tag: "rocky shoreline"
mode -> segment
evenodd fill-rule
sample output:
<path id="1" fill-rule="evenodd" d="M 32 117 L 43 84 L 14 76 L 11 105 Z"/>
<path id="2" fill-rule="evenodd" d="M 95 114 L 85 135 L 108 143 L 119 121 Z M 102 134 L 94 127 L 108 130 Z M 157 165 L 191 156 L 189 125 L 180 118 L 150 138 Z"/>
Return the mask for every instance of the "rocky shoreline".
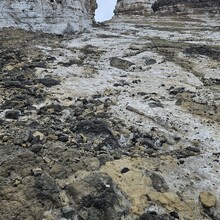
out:
<path id="1" fill-rule="evenodd" d="M 134 219 L 145 220 L 202 220 L 219 219 L 219 211 L 220 181 L 219 177 L 220 111 L 219 67 L 220 43 L 218 16 L 197 15 L 159 16 L 119 15 L 108 22 L 71 36 L 55 35 L 10 28 L 0 29 L 0 156 L 0 219 L 55 220 L 59 219 L 90 220 Z"/>

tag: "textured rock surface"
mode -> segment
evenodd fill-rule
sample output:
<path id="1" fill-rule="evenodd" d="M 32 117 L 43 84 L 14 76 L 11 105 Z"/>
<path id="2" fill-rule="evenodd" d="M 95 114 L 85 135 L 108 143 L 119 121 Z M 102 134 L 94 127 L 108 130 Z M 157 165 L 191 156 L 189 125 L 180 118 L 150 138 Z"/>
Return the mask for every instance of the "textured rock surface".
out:
<path id="1" fill-rule="evenodd" d="M 2 0 L 0 3 L 0 27 L 12 27 L 23 28 L 29 30 L 41 30 L 45 32 L 55 33 L 59 34 L 68 33 L 72 33 L 83 30 L 91 25 L 94 17 L 95 10 L 97 6 L 95 0 L 44 0 L 46 1 L 38 0 L 33 1 L 21 0 Z"/>
<path id="2" fill-rule="evenodd" d="M 179 0 L 158 0 L 153 3 L 152 8 L 154 12 L 158 11 L 165 12 L 188 12 L 192 13 L 199 12 L 207 12 L 207 11 L 215 13 L 219 13 L 220 2 L 217 0 L 189 0 L 185 1 Z"/>
<path id="3" fill-rule="evenodd" d="M 174 13 L 183 12 L 192 13 L 199 12 L 204 11 L 202 12 L 207 12 L 207 11 L 215 13 L 219 13 L 220 2 L 217 0 L 185 0 L 187 1 L 179 0 L 145 0 L 147 1 L 141 0 L 118 0 L 118 2 L 115 10 L 116 14 L 147 14 L 155 12 L 171 13 L 176 12 Z"/>
<path id="4" fill-rule="evenodd" d="M 216 204 L 217 200 L 216 198 L 212 193 L 208 192 L 201 192 L 199 196 L 201 202 L 204 207 L 209 208 L 214 207 Z"/>
<path id="5" fill-rule="evenodd" d="M 153 11 L 151 7 L 155 0 L 118 0 L 115 11 L 116 14 L 143 14 L 152 13 Z"/>
<path id="6" fill-rule="evenodd" d="M 54 35 L 17 29 L 3 28 L 0 32 L 0 196 L 0 219 L 55 220 L 75 219 L 84 220 L 122 219 L 131 220 L 198 220 L 219 220 L 220 212 L 220 183 L 219 174 L 220 166 L 219 137 L 220 125 L 220 68 L 219 64 L 220 46 L 219 16 L 204 14 L 183 14 L 162 16 L 155 14 L 147 16 L 132 15 L 115 17 L 104 24 L 93 27 L 89 31 L 67 36 Z"/>

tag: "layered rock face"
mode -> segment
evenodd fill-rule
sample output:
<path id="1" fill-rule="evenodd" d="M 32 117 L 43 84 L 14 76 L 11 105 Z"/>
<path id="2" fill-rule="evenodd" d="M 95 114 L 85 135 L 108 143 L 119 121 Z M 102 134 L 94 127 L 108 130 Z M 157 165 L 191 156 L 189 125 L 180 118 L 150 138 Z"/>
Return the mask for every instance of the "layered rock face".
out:
<path id="1" fill-rule="evenodd" d="M 218 0 L 189 0 L 185 1 L 181 0 L 158 0 L 153 3 L 152 8 L 154 12 L 158 11 L 165 12 L 189 12 L 209 11 L 217 12 L 219 11 L 220 1 Z"/>
<path id="2" fill-rule="evenodd" d="M 170 12 L 188 12 L 186 13 L 193 12 L 204 11 L 209 11 L 218 12 L 219 10 L 220 2 L 217 0 L 164 0 L 145 0 L 147 1 L 141 0 L 118 0 L 118 1 L 115 12 L 117 14 L 147 14 L 160 11 L 161 12 L 165 13 Z"/>
<path id="3" fill-rule="evenodd" d="M 0 2 L 1 11 L 0 12 L 0 27 L 14 27 L 26 29 L 31 30 L 41 30 L 45 32 L 55 33 L 60 34 L 64 33 L 80 31 L 86 28 L 92 23 L 96 7 L 97 7 L 95 0 L 48 0 L 44 1 L 40 0 L 34 0 L 30 1 L 26 0 L 4 0 Z"/>
<path id="4" fill-rule="evenodd" d="M 118 0 L 115 11 L 116 14 L 144 14 L 153 12 L 151 7 L 155 0 Z"/>

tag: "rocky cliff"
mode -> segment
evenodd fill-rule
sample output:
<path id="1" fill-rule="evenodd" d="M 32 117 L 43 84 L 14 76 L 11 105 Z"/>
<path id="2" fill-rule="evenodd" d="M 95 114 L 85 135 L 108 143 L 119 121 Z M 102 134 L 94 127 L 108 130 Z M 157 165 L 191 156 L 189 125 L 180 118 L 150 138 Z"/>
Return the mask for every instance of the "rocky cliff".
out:
<path id="1" fill-rule="evenodd" d="M 115 11 L 116 14 L 144 14 L 153 12 L 151 7 L 155 0 L 118 0 Z"/>
<path id="2" fill-rule="evenodd" d="M 141 0 L 118 0 L 118 2 L 115 11 L 116 14 L 147 14 L 155 12 L 171 13 L 175 12 L 185 12 L 190 13 L 204 11 L 215 12 L 219 12 L 220 2 L 219 0 L 166 0 L 145 0 L 147 1 Z"/>
<path id="3" fill-rule="evenodd" d="M 78 32 L 90 27 L 94 20 L 94 16 L 97 5 L 96 0 L 48 0 L 44 1 L 40 0 L 34 0 L 30 1 L 26 0 L 2 0 L 0 3 L 0 28 L 5 27 L 15 27 L 34 31 L 39 30 L 50 33 L 62 34 Z M 180 0 L 118 0 L 115 10 L 115 14 L 125 14 L 148 15 L 157 12 L 169 13 L 178 12 L 195 12 L 200 11 L 219 12 L 220 3 L 219 0 L 211 0 L 207 1 L 203 0 L 188 0 L 186 1 Z"/>
<path id="4" fill-rule="evenodd" d="M 0 27 L 14 27 L 26 29 L 31 30 L 41 30 L 45 32 L 55 33 L 59 34 L 66 33 L 71 33 L 82 30 L 89 27 L 93 20 L 95 10 L 97 6 L 95 0 L 44 0 L 46 1 L 38 0 L 31 1 L 25 0 L 4 0 L 0 2 Z"/>
<path id="5" fill-rule="evenodd" d="M 157 0 L 152 4 L 152 8 L 154 12 L 160 11 L 163 12 L 189 12 L 193 13 L 202 11 L 207 12 L 207 11 L 217 13 L 219 12 L 220 5 L 220 1 L 218 0 L 174 0 Z"/>

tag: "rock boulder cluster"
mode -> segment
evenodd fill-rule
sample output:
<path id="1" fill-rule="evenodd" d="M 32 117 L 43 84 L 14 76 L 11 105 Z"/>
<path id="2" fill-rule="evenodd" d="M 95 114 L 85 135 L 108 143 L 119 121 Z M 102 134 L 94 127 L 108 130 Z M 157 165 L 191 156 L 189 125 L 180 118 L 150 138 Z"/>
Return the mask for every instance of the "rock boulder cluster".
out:
<path id="1" fill-rule="evenodd" d="M 220 210 L 220 149 L 220 51 L 219 6 L 217 1 L 150 1 L 122 0 L 117 2 L 116 11 L 117 15 L 110 21 L 96 24 L 93 20 L 94 11 L 97 6 L 95 1 L 38 1 L 27 1 L 5 0 L 0 2 L 0 101 L 0 219 L 9 220 L 175 220 L 220 220 Z M 173 10 L 176 6 L 187 9 L 184 14 Z"/>

